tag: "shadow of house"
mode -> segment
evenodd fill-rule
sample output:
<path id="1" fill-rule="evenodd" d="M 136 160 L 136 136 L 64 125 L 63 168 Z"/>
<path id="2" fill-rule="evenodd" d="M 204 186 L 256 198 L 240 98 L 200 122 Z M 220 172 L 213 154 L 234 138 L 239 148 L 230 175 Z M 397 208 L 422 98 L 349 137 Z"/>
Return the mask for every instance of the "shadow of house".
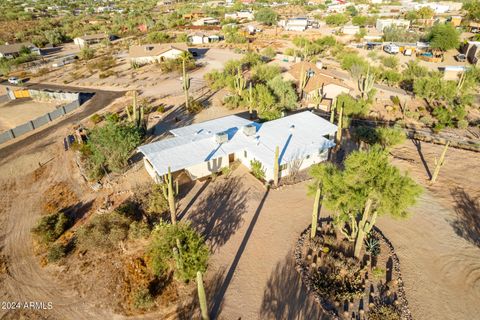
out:
<path id="1" fill-rule="evenodd" d="M 480 248 L 480 197 L 474 198 L 472 197 L 461 188 L 458 187 L 450 191 L 455 201 L 455 206 L 456 218 L 451 223 L 454 230 L 458 235 L 476 246 Z"/>
<path id="2" fill-rule="evenodd" d="M 308 291 L 303 285 L 299 274 L 295 269 L 295 262 L 291 251 L 281 262 L 277 263 L 274 270 L 271 275 L 264 290 L 264 294 L 259 318 L 264 319 L 330 319 L 330 317 L 324 314 L 320 306 L 312 299 L 308 300 Z"/>
<path id="3" fill-rule="evenodd" d="M 210 186 L 209 192 L 202 197 L 194 208 L 188 215 L 188 220 L 190 220 L 193 227 L 205 237 L 210 243 L 211 248 L 213 252 L 226 243 L 237 230 L 243 221 L 243 215 L 247 209 L 247 203 L 246 192 L 239 192 L 242 188 L 242 183 L 240 177 L 232 177 L 228 179 L 219 179 Z"/>

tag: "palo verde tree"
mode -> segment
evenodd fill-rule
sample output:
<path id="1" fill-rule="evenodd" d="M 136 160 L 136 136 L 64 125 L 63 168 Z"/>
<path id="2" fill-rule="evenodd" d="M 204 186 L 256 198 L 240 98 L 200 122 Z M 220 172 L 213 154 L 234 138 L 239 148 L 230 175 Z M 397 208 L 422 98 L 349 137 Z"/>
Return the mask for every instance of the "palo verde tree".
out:
<path id="1" fill-rule="evenodd" d="M 374 226 L 378 215 L 389 215 L 393 217 L 405 218 L 408 214 L 407 209 L 414 204 L 422 189 L 409 177 L 403 174 L 395 167 L 389 163 L 388 154 L 384 149 L 378 146 L 374 146 L 369 151 L 358 151 L 351 154 L 346 158 L 343 171 L 331 164 L 320 164 L 316 166 L 326 166 L 322 169 L 315 169 L 316 179 L 321 180 L 324 198 L 322 202 L 326 207 L 335 212 L 334 221 L 338 231 L 354 244 L 354 257 L 359 258 L 363 243 L 366 236 Z"/>

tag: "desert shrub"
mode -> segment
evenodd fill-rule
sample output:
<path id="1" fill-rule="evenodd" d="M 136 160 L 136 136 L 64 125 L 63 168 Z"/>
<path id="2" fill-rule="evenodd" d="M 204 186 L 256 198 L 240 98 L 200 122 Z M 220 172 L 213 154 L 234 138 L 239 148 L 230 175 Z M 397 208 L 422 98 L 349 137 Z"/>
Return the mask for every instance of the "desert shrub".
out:
<path id="1" fill-rule="evenodd" d="M 161 214 L 167 211 L 168 209 L 168 203 L 166 199 L 163 190 L 164 185 L 160 184 L 154 184 L 150 193 L 148 196 L 147 201 L 146 211 L 149 213 Z"/>
<path id="2" fill-rule="evenodd" d="M 467 122 L 469 121 L 462 119 L 464 120 L 459 120 L 457 123 L 457 127 L 461 129 L 465 129 L 468 128 L 469 123 Z"/>
<path id="3" fill-rule="evenodd" d="M 380 253 L 380 245 L 378 239 L 373 237 L 368 237 L 370 238 L 365 239 L 365 244 L 366 252 L 370 254 L 372 256 L 378 256 Z"/>
<path id="4" fill-rule="evenodd" d="M 149 225 L 144 221 L 134 221 L 130 226 L 128 235 L 130 239 L 148 238 L 150 234 L 151 230 Z"/>
<path id="5" fill-rule="evenodd" d="M 94 114 L 90 117 L 90 121 L 94 124 L 96 124 L 100 123 L 103 119 L 104 118 L 100 115 L 95 113 L 96 114 Z"/>
<path id="6" fill-rule="evenodd" d="M 328 15 L 325 19 L 325 21 L 327 25 L 331 25 L 338 26 L 346 24 L 349 20 L 349 18 L 348 16 L 344 14 L 338 13 L 339 14 L 334 14 Z"/>
<path id="7" fill-rule="evenodd" d="M 258 179 L 263 180 L 265 180 L 265 171 L 263 167 L 261 162 L 257 160 L 251 160 L 250 163 L 251 167 L 251 171 L 254 176 Z"/>
<path id="8" fill-rule="evenodd" d="M 151 308 L 154 304 L 154 299 L 148 288 L 140 288 L 134 293 L 133 298 L 133 303 L 135 308 L 140 309 L 147 309 Z"/>
<path id="9" fill-rule="evenodd" d="M 383 70 L 380 76 L 382 78 L 381 79 L 389 85 L 392 86 L 399 83 L 402 79 L 402 74 L 397 72 L 393 70 Z"/>
<path id="10" fill-rule="evenodd" d="M 62 212 L 58 212 L 41 217 L 37 222 L 37 223 L 32 229 L 32 233 L 38 238 L 41 243 L 47 244 L 53 242 L 57 239 L 69 228 L 71 223 L 70 219 L 67 215 Z"/>
<path id="11" fill-rule="evenodd" d="M 370 320 L 400 320 L 401 318 L 400 314 L 397 309 L 393 306 L 389 305 L 381 305 L 375 304 L 373 308 L 370 308 L 367 314 L 367 318 Z"/>
<path id="12" fill-rule="evenodd" d="M 59 261 L 61 259 L 66 256 L 67 249 L 65 245 L 61 244 L 57 244 L 53 243 L 49 248 L 47 254 L 47 261 L 50 263 Z"/>
<path id="13" fill-rule="evenodd" d="M 321 296 L 340 301 L 353 299 L 361 297 L 365 291 L 362 289 L 364 274 L 364 270 L 356 259 L 345 256 L 339 252 L 335 252 L 337 253 L 326 256 L 324 264 L 311 274 L 311 278 L 314 288 Z"/>
<path id="14" fill-rule="evenodd" d="M 77 238 L 79 247 L 85 249 L 100 250 L 111 250 L 121 241 L 125 240 L 128 235 L 129 228 L 131 221 L 126 217 L 114 212 L 108 213 L 94 216 L 90 221 L 79 229 L 77 233 Z"/>
<path id="15" fill-rule="evenodd" d="M 155 31 L 148 33 L 145 40 L 146 40 L 146 43 L 164 43 L 169 42 L 171 41 L 171 37 L 167 34 L 163 32 L 159 31 Z"/>
<path id="16" fill-rule="evenodd" d="M 382 268 L 376 267 L 375 266 L 372 270 L 372 274 L 374 278 L 378 279 L 382 279 L 385 275 L 386 274 L 386 270 Z"/>
<path id="17" fill-rule="evenodd" d="M 221 174 L 226 177 L 230 176 L 233 170 L 232 167 L 228 166 L 221 168 Z"/>
<path id="18" fill-rule="evenodd" d="M 159 63 L 159 66 L 162 71 L 166 73 L 176 71 L 182 71 L 183 69 L 183 61 L 180 57 L 176 59 L 166 59 L 163 61 Z M 185 69 L 187 70 L 191 70 L 195 68 L 196 66 L 195 61 L 191 56 L 190 58 L 185 60 Z"/>
<path id="19" fill-rule="evenodd" d="M 378 143 L 379 143 L 385 148 L 392 147 L 392 146 L 400 144 L 404 142 L 406 138 L 406 135 L 404 131 L 400 128 L 385 128 L 381 127 L 376 129 L 377 134 L 378 138 Z"/>
<path id="20" fill-rule="evenodd" d="M 95 57 L 95 52 L 92 48 L 86 47 L 84 47 L 80 52 L 80 58 L 83 60 L 89 60 Z"/>
<path id="21" fill-rule="evenodd" d="M 195 114 L 200 112 L 203 108 L 203 106 L 201 102 L 192 98 L 191 97 L 188 105 L 187 110 L 190 114 Z"/>
<path id="22" fill-rule="evenodd" d="M 383 65 L 388 68 L 395 69 L 397 68 L 399 63 L 399 59 L 397 57 L 393 56 L 385 56 L 387 57 L 382 57 L 382 59 L 381 60 Z"/>
<path id="23" fill-rule="evenodd" d="M 266 57 L 270 59 L 273 59 L 276 55 L 276 54 L 275 50 L 271 47 L 267 47 L 261 51 L 261 54 Z"/>
<path id="24" fill-rule="evenodd" d="M 206 271 L 209 254 L 209 250 L 204 241 L 203 237 L 187 224 L 182 223 L 172 224 L 161 222 L 152 233 L 152 238 L 147 255 L 149 259 L 149 264 L 154 274 L 160 276 L 164 274 L 170 270 L 174 270 L 175 276 L 180 279 L 186 281 L 194 279 L 198 270 L 202 272 Z"/>
<path id="25" fill-rule="evenodd" d="M 160 105 L 157 109 L 157 112 L 164 113 L 165 111 L 165 106 L 164 105 Z"/>

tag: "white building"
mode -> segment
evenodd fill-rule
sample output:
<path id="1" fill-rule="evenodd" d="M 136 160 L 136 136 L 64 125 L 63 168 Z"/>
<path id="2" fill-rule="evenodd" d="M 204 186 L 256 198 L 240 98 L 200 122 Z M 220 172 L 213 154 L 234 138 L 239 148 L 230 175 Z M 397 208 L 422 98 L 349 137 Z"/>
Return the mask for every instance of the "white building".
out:
<path id="1" fill-rule="evenodd" d="M 188 51 L 187 45 L 183 43 L 175 43 L 173 44 L 154 44 L 138 45 L 130 46 L 129 51 L 129 55 L 131 62 L 140 65 L 157 62 L 161 62 L 167 59 L 174 59 L 178 58 L 181 54 Z"/>
<path id="2" fill-rule="evenodd" d="M 402 27 L 409 28 L 410 26 L 410 22 L 409 20 L 401 19 L 378 19 L 376 23 L 376 27 L 377 31 L 382 32 L 386 28 L 394 25 L 398 27 Z"/>
<path id="3" fill-rule="evenodd" d="M 194 44 L 204 44 L 209 43 L 216 42 L 220 41 L 220 37 L 217 35 L 208 35 L 201 33 L 195 33 L 188 36 L 188 42 Z"/>
<path id="4" fill-rule="evenodd" d="M 284 25 L 283 26 L 286 31 L 304 31 L 307 29 L 308 25 L 308 19 L 306 18 L 293 18 L 284 21 Z"/>
<path id="5" fill-rule="evenodd" d="M 205 18 L 201 18 L 192 23 L 193 26 L 203 26 L 214 25 L 218 25 L 220 24 L 220 20 L 211 17 L 207 17 Z"/>
<path id="6" fill-rule="evenodd" d="M 225 13 L 224 19 L 246 20 L 250 21 L 254 20 L 254 15 L 252 11 L 242 10 L 243 11 L 239 11 L 232 13 Z"/>
<path id="7" fill-rule="evenodd" d="M 109 41 L 113 38 L 110 35 L 102 33 L 98 33 L 100 34 L 95 34 L 87 35 L 80 37 L 78 37 L 74 38 L 74 43 L 80 47 L 81 48 L 82 48 L 89 45 L 99 43 L 105 40 Z"/>
<path id="8" fill-rule="evenodd" d="M 279 148 L 279 177 L 288 176 L 290 172 L 305 169 L 316 163 L 328 160 L 328 150 L 335 145 L 328 137 L 334 135 L 338 127 L 308 111 L 306 111 L 264 123 L 256 123 L 234 115 L 170 130 L 174 137 L 142 146 L 137 149 L 144 155 L 145 168 L 154 180 L 158 181 L 170 169 L 172 173 L 184 170 L 192 179 L 196 179 L 208 176 L 215 172 L 219 172 L 223 167 L 229 167 L 232 162 L 237 160 L 251 170 L 251 161 L 259 161 L 265 173 L 266 182 L 273 180 L 274 174 L 275 150 Z"/>

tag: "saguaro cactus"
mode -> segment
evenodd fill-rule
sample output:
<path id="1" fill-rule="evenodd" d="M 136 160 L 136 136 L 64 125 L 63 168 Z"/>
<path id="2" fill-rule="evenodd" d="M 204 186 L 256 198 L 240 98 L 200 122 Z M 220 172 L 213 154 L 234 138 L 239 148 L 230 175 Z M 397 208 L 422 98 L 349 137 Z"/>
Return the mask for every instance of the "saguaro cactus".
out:
<path id="1" fill-rule="evenodd" d="M 370 74 L 369 68 L 366 75 L 362 75 L 358 81 L 358 86 L 361 93 L 362 100 L 363 99 L 365 99 L 373 88 L 375 78 L 374 74 Z"/>
<path id="2" fill-rule="evenodd" d="M 248 92 L 249 94 L 248 100 L 249 108 L 249 113 L 250 119 L 253 119 L 253 108 L 254 102 L 253 91 L 252 84 L 250 81 L 249 86 Z"/>
<path id="3" fill-rule="evenodd" d="M 465 82 L 466 74 L 464 71 L 461 75 L 457 84 L 457 90 L 463 89 L 462 88 Z"/>
<path id="4" fill-rule="evenodd" d="M 338 145 L 340 145 L 341 144 L 342 136 L 343 116 L 343 104 L 342 104 L 339 109 L 337 104 L 338 116 L 338 121 L 337 125 L 338 127 L 336 136 L 337 144 Z"/>
<path id="5" fill-rule="evenodd" d="M 333 123 L 334 121 L 335 113 L 337 105 L 337 99 L 336 99 L 332 102 L 330 110 L 330 122 Z"/>
<path id="6" fill-rule="evenodd" d="M 201 312 L 201 316 L 203 320 L 209 320 L 208 309 L 207 304 L 206 295 L 203 282 L 203 277 L 201 272 L 197 270 L 197 279 L 196 277 L 197 283 L 197 289 L 200 306 Z"/>
<path id="7" fill-rule="evenodd" d="M 371 209 L 372 201 L 371 199 L 367 199 L 362 217 L 358 224 L 358 227 L 356 235 L 354 251 L 354 256 L 359 259 L 360 253 L 364 240 L 365 236 L 370 232 L 374 225 L 377 217 L 377 212 L 375 211 L 369 221 L 370 209 Z"/>
<path id="8" fill-rule="evenodd" d="M 241 67 L 240 65 L 237 69 L 237 73 L 234 80 L 234 85 L 237 95 L 241 96 L 244 89 L 245 89 L 246 85 L 246 81 L 242 73 Z"/>
<path id="9" fill-rule="evenodd" d="M 439 161 L 438 162 L 436 158 L 435 161 L 436 166 L 433 174 L 431 178 L 431 184 L 435 183 L 439 173 L 440 169 L 443 165 L 445 160 L 445 156 L 448 148 L 450 144 L 450 141 L 447 141 L 440 157 Z"/>
<path id="10" fill-rule="evenodd" d="M 182 84 L 185 96 L 185 106 L 188 111 L 189 105 L 189 97 L 190 79 L 188 73 L 186 72 L 185 59 L 186 58 L 182 59 L 182 72 L 183 70 Z"/>
<path id="11" fill-rule="evenodd" d="M 311 239 L 315 238 L 317 229 L 318 217 L 319 212 L 319 208 L 321 193 L 321 186 L 319 183 L 317 186 L 314 203 L 312 215 L 311 234 Z"/>
<path id="12" fill-rule="evenodd" d="M 278 185 L 279 179 L 279 146 L 276 146 L 275 150 L 274 163 L 274 184 L 277 188 Z"/>
<path id="13" fill-rule="evenodd" d="M 168 169 L 168 173 L 163 177 L 164 183 L 162 190 L 165 198 L 168 202 L 170 214 L 171 214 L 171 218 L 172 224 L 176 224 L 176 208 L 175 197 L 178 193 L 178 183 L 176 180 L 175 185 L 175 189 L 174 191 L 173 181 L 171 173 L 170 166 Z"/>
<path id="14" fill-rule="evenodd" d="M 144 127 L 145 123 L 144 118 L 144 107 L 142 106 L 138 107 L 137 98 L 137 93 L 138 92 L 134 91 L 133 92 L 132 104 L 131 111 L 129 106 L 128 105 L 125 109 L 127 116 L 129 122 L 133 123 L 136 127 L 140 128 Z"/>
<path id="15" fill-rule="evenodd" d="M 301 100 L 303 97 L 303 90 L 305 87 L 307 83 L 308 77 L 307 78 L 307 73 L 304 69 L 304 65 L 302 64 L 301 70 L 300 72 L 300 76 L 299 91 L 299 95 Z"/>

